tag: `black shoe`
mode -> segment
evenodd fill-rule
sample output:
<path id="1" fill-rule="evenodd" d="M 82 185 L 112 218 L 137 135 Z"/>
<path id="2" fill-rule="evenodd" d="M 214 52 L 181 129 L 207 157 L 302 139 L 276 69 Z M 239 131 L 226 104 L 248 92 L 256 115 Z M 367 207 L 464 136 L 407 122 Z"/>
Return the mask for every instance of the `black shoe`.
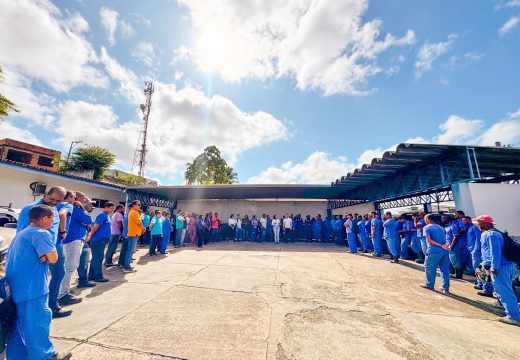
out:
<path id="1" fill-rule="evenodd" d="M 455 271 L 455 278 L 458 279 L 463 279 L 463 270 L 458 268 L 456 268 Z"/>
<path id="2" fill-rule="evenodd" d="M 60 306 L 65 306 L 77 304 L 81 302 L 82 302 L 82 298 L 77 298 L 79 297 L 72 296 L 69 294 L 66 295 L 59 299 L 59 302 Z"/>
<path id="3" fill-rule="evenodd" d="M 421 287 L 428 290 L 434 291 L 436 289 L 429 287 L 428 287 L 425 285 L 420 285 L 420 287 Z"/>
<path id="4" fill-rule="evenodd" d="M 48 359 L 53 360 L 68 360 L 71 358 L 72 354 L 71 352 L 59 352 L 61 353 L 56 353 L 50 358 Z"/>
<path id="5" fill-rule="evenodd" d="M 477 294 L 484 297 L 488 297 L 492 298 L 493 296 L 493 294 L 482 290 L 483 291 L 478 291 Z"/>
<path id="6" fill-rule="evenodd" d="M 478 285 L 474 285 L 474 287 L 473 288 L 477 290 L 483 290 L 482 286 Z"/>
<path id="7" fill-rule="evenodd" d="M 96 286 L 96 284 L 89 281 L 89 282 L 82 283 L 78 283 L 77 288 L 91 288 Z"/>
<path id="8" fill-rule="evenodd" d="M 390 262 L 394 263 L 399 264 L 399 258 L 396 257 Z"/>
<path id="9" fill-rule="evenodd" d="M 72 314 L 72 310 L 67 310 L 57 309 L 52 312 L 52 318 L 61 318 L 69 316 Z"/>
<path id="10" fill-rule="evenodd" d="M 424 262 L 424 260 L 422 259 L 417 259 L 415 262 L 418 264 L 423 264 Z"/>
<path id="11" fill-rule="evenodd" d="M 117 266 L 115 264 L 111 263 L 105 263 L 105 267 L 108 267 L 106 268 Z"/>
<path id="12" fill-rule="evenodd" d="M 104 283 L 104 282 L 108 282 L 110 280 L 106 278 L 98 278 L 100 279 L 95 279 L 95 282 Z"/>

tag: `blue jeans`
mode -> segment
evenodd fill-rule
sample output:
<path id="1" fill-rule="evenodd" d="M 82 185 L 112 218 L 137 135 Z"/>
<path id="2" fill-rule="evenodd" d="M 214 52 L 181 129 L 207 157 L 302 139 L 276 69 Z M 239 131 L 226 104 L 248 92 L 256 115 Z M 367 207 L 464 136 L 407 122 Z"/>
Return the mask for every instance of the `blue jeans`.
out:
<path id="1" fill-rule="evenodd" d="M 211 231 L 211 238 L 213 242 L 217 242 L 219 239 L 219 229 L 217 228 L 212 228 Z"/>
<path id="2" fill-rule="evenodd" d="M 242 228 L 237 228 L 235 234 L 235 240 L 237 241 L 241 241 L 242 239 L 242 232 L 243 234 Z"/>
<path id="3" fill-rule="evenodd" d="M 426 256 L 425 266 L 426 282 L 426 287 L 433 289 L 435 284 L 437 266 L 440 270 L 442 282 L 442 288 L 449 291 L 450 281 L 450 262 L 448 252 L 445 253 L 431 253 Z"/>
<path id="4" fill-rule="evenodd" d="M 58 254 L 58 261 L 54 264 L 50 264 L 49 267 L 51 275 L 51 279 L 49 283 L 49 307 L 53 310 L 58 309 L 58 300 L 59 290 L 60 286 L 65 274 L 65 256 L 63 251 L 63 247 L 61 243 L 56 243 L 56 250 Z"/>
<path id="5" fill-rule="evenodd" d="M 174 245 L 176 246 L 180 246 L 181 244 L 181 242 L 182 228 L 177 228 L 175 234 L 175 240 Z"/>
<path id="6" fill-rule="evenodd" d="M 373 240 L 374 255 L 377 256 L 381 256 L 382 252 L 382 238 L 380 234 L 375 234 L 373 237 L 372 242 Z"/>
<path id="7" fill-rule="evenodd" d="M 261 242 L 265 242 L 266 240 L 266 234 L 267 232 L 265 228 L 262 228 L 261 231 Z"/>
<path id="8" fill-rule="evenodd" d="M 132 257 L 137 245 L 138 237 L 136 236 L 131 236 L 127 238 L 128 247 L 125 256 L 125 261 L 124 263 L 125 269 L 131 269 L 131 265 Z"/>
<path id="9" fill-rule="evenodd" d="M 397 247 L 397 243 L 396 238 L 398 241 L 399 237 L 386 237 L 385 239 L 387 243 L 388 249 L 390 253 L 393 257 L 398 258 L 399 256 L 398 248 Z"/>
<path id="10" fill-rule="evenodd" d="M 454 247 L 456 248 L 451 249 L 449 255 L 450 260 L 454 268 L 458 269 L 462 269 L 463 268 L 462 261 L 462 252 L 460 248 Z"/>
<path id="11" fill-rule="evenodd" d="M 92 255 L 89 272 L 89 277 L 88 275 L 89 280 L 95 280 L 103 278 L 102 267 L 102 260 L 103 262 L 105 248 L 108 241 L 108 239 L 100 239 L 96 240 L 90 240 L 90 246 Z"/>
<path id="12" fill-rule="evenodd" d="M 123 237 L 120 255 L 119 254 L 118 265 L 120 267 L 124 267 L 125 265 L 125 261 L 126 255 L 128 248 L 128 239 L 127 237 Z"/>
<path id="13" fill-rule="evenodd" d="M 355 234 L 352 232 L 348 233 L 347 234 L 347 239 L 349 248 L 351 253 L 357 253 L 357 246 L 355 238 Z"/>
<path id="14" fill-rule="evenodd" d="M 82 252 L 80 258 L 80 262 L 77 270 L 79 279 L 78 280 L 78 285 L 88 283 L 88 270 L 89 266 L 88 262 L 89 260 L 90 248 L 89 244 L 85 241 L 83 239 L 83 247 Z"/>
<path id="15" fill-rule="evenodd" d="M 112 235 L 110 238 L 105 258 L 105 264 L 112 264 L 113 258 L 114 253 L 116 252 L 121 235 Z"/>
<path id="16" fill-rule="evenodd" d="M 48 305 L 48 293 L 37 298 L 22 302 L 16 303 L 17 315 L 16 323 L 11 333 L 7 342 L 7 358 L 16 360 L 21 359 L 48 359 L 53 356 L 56 352 L 49 338 L 50 334 L 50 325 L 52 317 L 52 312 Z"/>
<path id="17" fill-rule="evenodd" d="M 162 239 L 162 235 L 158 234 L 159 235 L 151 235 L 151 239 L 149 249 L 149 255 L 157 254 L 156 253 L 156 251 Z"/>
<path id="18" fill-rule="evenodd" d="M 513 266 L 515 265 L 511 264 L 510 265 L 500 266 L 496 275 L 492 274 L 491 275 L 493 286 L 498 298 L 504 307 L 507 317 L 520 322 L 520 311 L 517 299 L 512 286 Z"/>

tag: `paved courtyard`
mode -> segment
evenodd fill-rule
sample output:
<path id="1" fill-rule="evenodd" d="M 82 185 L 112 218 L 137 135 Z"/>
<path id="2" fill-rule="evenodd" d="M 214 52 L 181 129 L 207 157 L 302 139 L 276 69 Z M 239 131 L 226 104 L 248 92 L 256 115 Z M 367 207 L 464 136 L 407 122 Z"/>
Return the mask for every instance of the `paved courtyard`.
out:
<path id="1" fill-rule="evenodd" d="M 53 341 L 59 350 L 71 349 L 75 359 L 309 359 L 518 359 L 520 352 L 520 328 L 495 322 L 498 311 L 493 305 L 496 300 L 478 297 L 468 281 L 452 281 L 453 296 L 447 297 L 418 287 L 423 281 L 422 266 L 407 262 L 397 265 L 366 255 L 352 255 L 333 245 L 316 245 L 300 244 L 286 245 L 238 243 L 219 243 L 200 250 L 184 248 L 161 257 L 149 258 L 143 248 L 137 252 L 137 272 L 128 274 L 112 268 L 105 272 L 111 281 L 76 293 L 85 298 L 83 302 L 72 307 L 75 313 L 70 317 L 53 321 L 52 328 Z"/>

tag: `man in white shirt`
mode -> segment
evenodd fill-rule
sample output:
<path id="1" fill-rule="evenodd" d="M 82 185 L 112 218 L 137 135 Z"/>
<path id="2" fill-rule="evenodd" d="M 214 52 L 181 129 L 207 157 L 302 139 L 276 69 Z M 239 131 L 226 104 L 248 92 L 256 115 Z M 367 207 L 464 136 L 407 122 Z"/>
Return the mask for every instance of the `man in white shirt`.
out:
<path id="1" fill-rule="evenodd" d="M 235 240 L 237 241 L 241 241 L 242 239 L 242 221 L 240 215 L 241 214 L 237 214 L 236 219 L 236 223 Z"/>
<path id="2" fill-rule="evenodd" d="M 287 212 L 284 216 L 283 222 L 284 232 L 284 237 L 287 242 L 293 241 L 292 240 L 292 219 L 288 216 Z"/>
<path id="3" fill-rule="evenodd" d="M 235 238 L 235 234 L 236 226 L 237 222 L 234 216 L 234 214 L 231 214 L 230 218 L 228 220 L 228 224 L 230 228 L 230 232 L 229 236 L 230 238 L 230 242 L 234 242 L 233 241 Z"/>
<path id="4" fill-rule="evenodd" d="M 262 214 L 262 218 L 259 220 L 261 227 L 261 239 L 262 243 L 265 242 L 266 235 L 267 221 L 266 214 Z"/>

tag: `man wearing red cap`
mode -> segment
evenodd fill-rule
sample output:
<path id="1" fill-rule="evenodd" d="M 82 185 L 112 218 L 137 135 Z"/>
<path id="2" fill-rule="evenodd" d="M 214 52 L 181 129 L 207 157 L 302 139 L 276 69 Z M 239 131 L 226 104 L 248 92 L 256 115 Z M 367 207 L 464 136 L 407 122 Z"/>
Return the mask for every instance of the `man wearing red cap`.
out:
<path id="1" fill-rule="evenodd" d="M 513 264 L 501 256 L 504 244 L 504 240 L 502 234 L 495 229 L 493 223 L 493 218 L 488 215 L 481 215 L 472 221 L 477 221 L 479 227 L 482 231 L 481 240 L 482 262 L 485 267 L 489 268 L 493 285 L 498 298 L 504 307 L 506 312 L 506 317 L 497 319 L 503 323 L 520 326 L 520 309 L 514 292 L 512 286 Z"/>

